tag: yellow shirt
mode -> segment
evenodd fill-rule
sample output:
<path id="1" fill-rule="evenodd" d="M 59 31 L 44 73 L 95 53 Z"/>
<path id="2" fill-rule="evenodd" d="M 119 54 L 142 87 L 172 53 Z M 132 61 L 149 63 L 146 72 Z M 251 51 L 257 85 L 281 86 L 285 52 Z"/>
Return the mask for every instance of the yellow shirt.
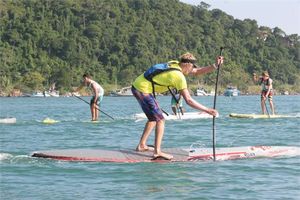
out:
<path id="1" fill-rule="evenodd" d="M 178 62 L 175 64 L 171 63 L 170 67 L 174 68 L 178 68 L 180 71 L 176 70 L 175 70 L 164 72 L 153 77 L 153 81 L 161 85 L 154 84 L 155 90 L 155 92 L 160 93 L 162 93 L 168 91 L 168 87 L 169 85 L 170 89 L 175 88 L 178 90 L 182 90 L 187 88 L 187 85 L 185 77 L 181 71 L 181 68 L 179 67 Z M 143 93 L 152 93 L 153 91 L 152 87 L 152 83 L 145 78 L 144 73 L 137 77 L 133 83 L 133 86 L 139 91 Z"/>

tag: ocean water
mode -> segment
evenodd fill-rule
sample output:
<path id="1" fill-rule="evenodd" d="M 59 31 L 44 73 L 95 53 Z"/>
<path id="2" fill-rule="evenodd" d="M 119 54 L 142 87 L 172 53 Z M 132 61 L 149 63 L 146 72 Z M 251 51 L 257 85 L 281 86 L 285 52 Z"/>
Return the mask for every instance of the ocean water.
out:
<path id="1" fill-rule="evenodd" d="M 0 199 L 7 200 L 34 200 L 115 199 L 241 199 L 300 199 L 300 157 L 289 157 L 224 161 L 212 161 L 176 163 L 138 163 L 134 164 L 69 162 L 56 161 L 44 159 L 31 158 L 29 153 L 39 150 L 74 148 L 107 149 L 134 149 L 138 142 L 144 126 L 145 121 L 136 122 L 133 115 L 142 111 L 134 97 L 104 97 L 102 110 L 116 119 L 112 120 L 102 114 L 100 123 L 89 123 L 90 117 L 89 106 L 83 102 L 73 97 L 68 98 L 0 98 L 0 116 L 10 116 L 18 118 L 16 124 L 0 124 L 0 174 Z M 266 145 L 300 146 L 299 124 L 300 120 L 300 96 L 274 96 L 274 102 L 277 113 L 296 116 L 292 118 L 266 119 L 234 119 L 228 117 L 229 113 L 260 113 L 260 96 L 241 96 L 232 98 L 221 96 L 217 97 L 217 108 L 221 115 L 216 121 L 217 147 L 224 147 Z M 212 119 L 199 119 L 182 121 L 167 121 L 162 147 L 182 147 L 187 148 L 191 145 L 205 147 L 212 147 Z M 211 108 L 213 104 L 213 97 L 195 97 L 196 100 Z M 157 97 L 164 109 L 170 111 L 170 97 Z M 55 124 L 49 125 L 41 123 L 47 117 L 60 121 Z M 153 133 L 148 143 L 153 143 Z M 195 111 L 186 106 L 187 111 Z M 89 101 L 88 97 L 83 98 Z"/>

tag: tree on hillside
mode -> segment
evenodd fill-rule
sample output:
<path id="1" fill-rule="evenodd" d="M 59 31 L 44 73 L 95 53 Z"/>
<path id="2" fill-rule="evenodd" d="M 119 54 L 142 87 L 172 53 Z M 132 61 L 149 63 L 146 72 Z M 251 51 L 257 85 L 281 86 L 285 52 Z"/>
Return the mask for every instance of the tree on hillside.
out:
<path id="1" fill-rule="evenodd" d="M 33 90 L 49 87 L 50 83 L 56 83 L 58 88 L 66 90 L 71 87 L 79 84 L 82 74 L 88 71 L 103 85 L 115 84 L 116 80 L 122 86 L 130 85 L 134 78 L 155 63 L 176 59 L 183 53 L 187 51 L 194 53 L 200 65 L 207 65 L 213 63 L 221 45 L 229 47 L 224 52 L 225 59 L 224 68 L 224 77 L 220 85 L 224 87 L 232 82 L 237 85 L 243 85 L 245 81 L 254 71 L 269 70 L 278 84 L 285 83 L 299 86 L 300 68 L 300 43 L 298 34 L 287 35 L 284 31 L 277 27 L 273 29 L 264 26 L 259 27 L 256 21 L 251 19 L 239 20 L 218 9 L 211 9 L 209 4 L 202 2 L 197 6 L 188 5 L 176 0 L 157 1 L 153 0 L 104 0 L 100 1 L 96 0 L 67 0 L 61 1 L 49 0 L 45 1 L 26 0 L 22 1 L 2 1 L 0 9 L 0 73 L 0 77 L 5 77 L 1 87 L 11 88 L 18 86 L 26 85 Z M 201 78 L 205 84 L 214 85 L 215 73 L 210 73 Z M 239 79 L 233 77 L 244 77 Z"/>

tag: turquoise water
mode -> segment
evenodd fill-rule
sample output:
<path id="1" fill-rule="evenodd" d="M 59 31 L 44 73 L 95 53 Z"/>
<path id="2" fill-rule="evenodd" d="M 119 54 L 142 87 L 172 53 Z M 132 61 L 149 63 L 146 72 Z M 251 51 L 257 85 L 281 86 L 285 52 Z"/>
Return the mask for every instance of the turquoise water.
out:
<path id="1" fill-rule="evenodd" d="M 31 152 L 39 150 L 73 148 L 112 149 L 135 148 L 139 140 L 144 125 L 144 121 L 136 122 L 132 115 L 141 111 L 134 97 L 105 97 L 103 103 L 103 110 L 117 119 L 113 121 L 102 115 L 101 123 L 89 123 L 90 117 L 88 105 L 77 99 L 71 98 L 0 98 L 0 116 L 10 116 L 18 118 L 16 124 L 0 124 L 1 147 L 0 152 L 1 159 L 0 163 L 1 171 L 0 199 L 19 200 L 28 200 L 53 199 L 57 200 L 90 199 L 249 199 L 300 199 L 300 158 L 252 159 L 214 162 L 172 163 L 163 164 L 155 163 L 143 163 L 133 164 L 64 162 L 33 158 L 29 156 Z M 260 113 L 259 96 L 241 96 L 233 98 L 220 96 L 217 100 L 217 107 L 220 113 L 220 118 L 216 119 L 217 147 L 264 145 L 300 146 L 299 126 L 300 118 L 300 96 L 274 96 L 274 102 L 278 113 L 299 116 L 294 118 L 270 119 L 233 119 L 228 117 L 228 113 Z M 187 148 L 191 145 L 211 147 L 212 119 L 201 119 L 184 121 L 167 121 L 163 143 L 163 147 L 183 147 Z M 200 102 L 207 106 L 212 106 L 213 97 L 194 97 Z M 158 97 L 165 110 L 169 110 L 170 97 Z M 47 125 L 40 122 L 47 117 L 60 121 L 59 123 Z M 153 136 L 148 143 L 153 143 Z M 186 107 L 189 112 L 194 110 Z"/>

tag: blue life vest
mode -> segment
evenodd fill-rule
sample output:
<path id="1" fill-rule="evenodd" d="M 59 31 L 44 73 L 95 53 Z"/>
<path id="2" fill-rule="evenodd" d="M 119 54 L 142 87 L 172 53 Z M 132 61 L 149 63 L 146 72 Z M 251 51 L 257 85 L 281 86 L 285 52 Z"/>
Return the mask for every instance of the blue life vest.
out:
<path id="1" fill-rule="evenodd" d="M 144 74 L 144 76 L 148 81 L 153 82 L 153 77 L 164 72 L 175 70 L 181 71 L 179 69 L 175 68 L 171 68 L 168 63 L 159 63 L 161 64 L 156 64 L 150 67 Z M 157 84 L 156 82 L 155 84 Z"/>
<path id="2" fill-rule="evenodd" d="M 154 81 L 153 80 L 154 76 L 155 76 L 162 73 L 175 70 L 179 71 L 181 70 L 177 68 L 173 68 L 168 65 L 171 64 L 175 61 L 171 62 L 173 61 L 166 63 L 164 63 L 156 64 L 150 67 L 144 74 L 145 79 L 146 79 L 152 83 L 152 91 L 154 98 L 156 95 L 155 96 L 155 91 L 154 84 L 162 86 L 164 85 L 159 84 Z M 171 90 L 169 86 L 166 86 L 173 97 L 176 101 L 178 104 L 178 100 L 175 97 L 175 95 Z"/>
<path id="3" fill-rule="evenodd" d="M 154 84 L 162 86 L 164 85 L 159 84 L 154 81 L 153 80 L 154 76 L 155 76 L 162 73 L 175 70 L 180 71 L 181 71 L 180 69 L 171 67 L 169 65 L 176 63 L 176 61 L 171 61 L 167 63 L 164 63 L 156 64 L 150 67 L 144 74 L 145 79 L 151 82 L 152 84 L 152 92 L 155 99 L 156 97 L 155 93 L 155 89 Z M 171 94 L 173 98 L 174 98 L 178 105 L 178 103 L 179 103 L 175 96 L 175 95 L 172 91 L 169 86 L 166 86 Z M 163 112 L 168 116 L 169 114 L 162 109 Z M 183 114 L 183 112 L 181 109 L 181 113 Z"/>

